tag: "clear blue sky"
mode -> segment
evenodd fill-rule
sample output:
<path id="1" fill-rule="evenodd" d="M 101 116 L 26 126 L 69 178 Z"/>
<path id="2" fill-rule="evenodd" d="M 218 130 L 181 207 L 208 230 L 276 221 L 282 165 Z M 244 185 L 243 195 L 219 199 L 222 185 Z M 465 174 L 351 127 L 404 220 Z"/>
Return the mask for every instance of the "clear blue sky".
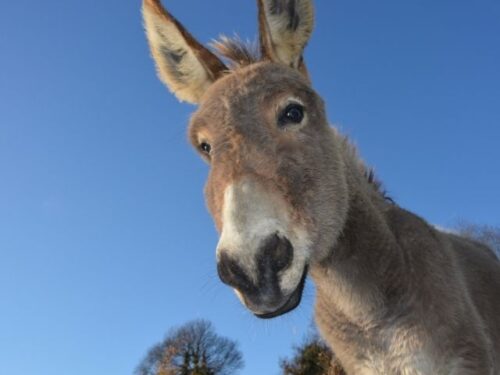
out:
<path id="1" fill-rule="evenodd" d="M 220 333 L 239 341 L 247 365 L 242 375 L 278 374 L 278 358 L 288 354 L 307 329 L 312 312 L 313 288 L 309 286 L 300 309 L 273 321 L 259 321 L 243 309 L 231 291 L 216 279 L 214 252 L 217 236 L 203 203 L 202 188 L 208 168 L 187 145 L 185 128 L 192 106 L 178 103 L 157 79 L 142 30 L 139 1 L 37 1 L 4 1 L 0 17 L 0 373 L 12 375 L 117 375 L 130 374 L 145 352 L 171 327 L 195 318 L 209 318 Z M 367 163 L 373 165 L 396 201 L 436 224 L 448 227 L 460 218 L 499 226 L 500 222 L 500 3 L 495 0 L 387 1 L 317 0 L 317 26 L 306 55 L 315 86 L 327 101 L 330 120 L 355 141 Z M 256 32 L 254 0 L 168 0 L 165 5 L 204 43 L 224 32 L 253 38 Z"/>

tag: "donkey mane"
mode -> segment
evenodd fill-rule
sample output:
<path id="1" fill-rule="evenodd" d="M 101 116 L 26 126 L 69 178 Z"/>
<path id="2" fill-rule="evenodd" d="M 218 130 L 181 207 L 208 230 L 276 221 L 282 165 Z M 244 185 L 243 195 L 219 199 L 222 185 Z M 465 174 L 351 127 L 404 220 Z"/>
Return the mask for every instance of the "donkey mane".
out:
<path id="1" fill-rule="evenodd" d="M 339 136 L 342 141 L 342 145 L 344 150 L 345 155 L 347 155 L 350 160 L 355 160 L 355 167 L 359 170 L 361 174 L 366 180 L 371 188 L 387 202 L 393 204 L 395 203 L 393 199 L 389 196 L 382 182 L 376 175 L 375 171 L 373 167 L 369 167 L 359 155 L 358 149 L 346 135 L 340 134 L 338 133 L 335 128 L 331 128 L 340 135 Z"/>
<path id="2" fill-rule="evenodd" d="M 212 41 L 211 46 L 219 56 L 225 59 L 228 63 L 230 70 L 234 70 L 245 67 L 263 60 L 262 57 L 259 45 L 254 41 L 244 40 L 237 35 L 230 37 L 225 35 L 221 35 L 218 40 Z"/>

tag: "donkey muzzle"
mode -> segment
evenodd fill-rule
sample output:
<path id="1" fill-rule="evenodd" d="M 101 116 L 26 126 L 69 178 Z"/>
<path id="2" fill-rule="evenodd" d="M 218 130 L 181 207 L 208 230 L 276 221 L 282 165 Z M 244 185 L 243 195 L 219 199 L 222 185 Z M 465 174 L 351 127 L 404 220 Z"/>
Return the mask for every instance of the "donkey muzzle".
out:
<path id="1" fill-rule="evenodd" d="M 306 271 L 303 272 L 302 279 L 296 289 L 291 293 L 285 293 L 280 286 L 284 272 L 293 264 L 294 252 L 293 246 L 287 238 L 280 236 L 276 233 L 269 236 L 262 241 L 259 248 L 256 252 L 254 261 L 251 267 L 241 264 L 229 249 L 220 249 L 217 267 L 219 276 L 222 282 L 234 288 L 242 301 L 256 316 L 263 318 L 271 318 L 285 313 L 296 307 L 300 302 L 305 279 Z"/>

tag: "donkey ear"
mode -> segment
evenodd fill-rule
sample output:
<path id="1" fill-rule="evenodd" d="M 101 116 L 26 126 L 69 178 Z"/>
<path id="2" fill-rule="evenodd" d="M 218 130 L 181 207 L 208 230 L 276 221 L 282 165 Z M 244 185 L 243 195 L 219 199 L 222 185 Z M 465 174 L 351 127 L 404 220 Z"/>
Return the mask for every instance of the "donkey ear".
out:
<path id="1" fill-rule="evenodd" d="M 302 58 L 302 54 L 312 32 L 314 24 L 314 11 L 312 0 L 258 0 L 259 14 L 259 22 L 261 53 L 264 57 L 274 61 L 280 62 L 305 72 L 305 68 Z"/>
<path id="2" fill-rule="evenodd" d="M 199 103 L 201 97 L 208 87 L 228 69 L 219 58 L 193 38 L 191 34 L 170 14 L 163 8 L 159 0 L 143 0 L 143 15 L 146 34 L 153 57 L 155 61 L 159 77 L 180 100 L 189 102 L 194 104 Z"/>

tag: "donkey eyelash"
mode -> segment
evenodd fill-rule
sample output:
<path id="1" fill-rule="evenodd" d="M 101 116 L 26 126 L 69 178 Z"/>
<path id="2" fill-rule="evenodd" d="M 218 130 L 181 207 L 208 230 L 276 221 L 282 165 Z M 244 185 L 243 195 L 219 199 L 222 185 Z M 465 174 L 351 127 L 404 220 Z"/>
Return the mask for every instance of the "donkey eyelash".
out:
<path id="1" fill-rule="evenodd" d="M 303 107 L 305 107 L 305 106 L 304 102 L 300 99 L 295 97 L 287 97 L 287 99 L 283 101 L 282 101 L 276 106 L 276 110 L 278 113 L 283 110 L 288 106 L 294 104 L 299 105 Z"/>

